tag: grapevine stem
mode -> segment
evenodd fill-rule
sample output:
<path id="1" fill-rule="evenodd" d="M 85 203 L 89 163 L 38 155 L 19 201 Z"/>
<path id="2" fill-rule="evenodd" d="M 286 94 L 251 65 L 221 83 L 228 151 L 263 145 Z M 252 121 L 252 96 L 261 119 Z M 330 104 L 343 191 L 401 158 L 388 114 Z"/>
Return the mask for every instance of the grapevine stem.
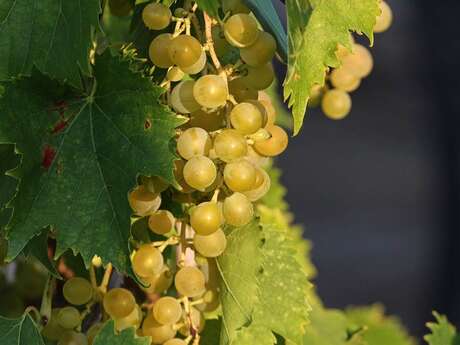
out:
<path id="1" fill-rule="evenodd" d="M 214 192 L 213 197 L 212 195 L 212 200 L 210 201 L 215 202 L 219 201 L 218 200 L 218 198 L 220 191 L 220 189 L 216 189 Z"/>
<path id="2" fill-rule="evenodd" d="M 98 288 L 97 281 L 96 277 L 95 268 L 93 264 L 91 264 L 89 268 L 89 272 L 91 285 L 92 285 L 94 289 L 96 289 Z"/>
<path id="3" fill-rule="evenodd" d="M 34 306 L 29 306 L 25 309 L 25 313 L 32 313 L 37 323 L 39 323 L 42 317 L 40 311 Z"/>
<path id="4" fill-rule="evenodd" d="M 100 287 L 99 285 L 99 289 L 104 295 L 107 291 L 108 285 L 110 280 L 113 269 L 113 267 L 111 263 L 109 263 L 106 268 Z"/>
<path id="5" fill-rule="evenodd" d="M 47 320 L 49 320 L 51 316 L 52 306 L 52 298 L 54 294 L 55 284 L 55 278 L 50 276 L 49 275 L 43 292 L 43 295 L 41 303 L 40 312 L 41 316 Z"/>
<path id="6" fill-rule="evenodd" d="M 227 80 L 227 75 L 223 69 L 214 49 L 214 44 L 212 36 L 212 20 L 206 12 L 204 12 L 205 32 L 206 36 L 206 40 L 209 51 L 210 56 L 215 67 L 219 75 L 223 77 L 226 82 Z"/>

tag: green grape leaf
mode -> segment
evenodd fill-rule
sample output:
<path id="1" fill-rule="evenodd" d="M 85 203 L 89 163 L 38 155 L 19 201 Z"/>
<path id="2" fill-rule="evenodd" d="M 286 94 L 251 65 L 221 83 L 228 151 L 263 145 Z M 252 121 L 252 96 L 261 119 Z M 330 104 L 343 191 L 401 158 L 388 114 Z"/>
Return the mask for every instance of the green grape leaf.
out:
<path id="1" fill-rule="evenodd" d="M 381 305 L 375 305 L 370 307 L 356 307 L 348 308 L 345 313 L 349 323 L 352 323 L 354 327 L 364 327 L 364 331 L 360 334 L 365 344 L 374 345 L 386 345 L 390 344 L 395 345 L 415 345 L 414 340 L 409 335 L 398 319 L 394 317 L 385 316 L 384 309 Z"/>
<path id="2" fill-rule="evenodd" d="M 424 339 L 429 345 L 460 345 L 460 336 L 457 332 L 455 327 L 449 323 L 446 317 L 435 312 L 433 314 L 437 322 L 431 322 L 427 323 L 427 327 L 431 330 L 431 334 L 425 336 Z"/>
<path id="3" fill-rule="evenodd" d="M 3 345 L 44 345 L 42 337 L 35 323 L 30 316 L 26 312 L 21 318 L 15 319 L 8 319 L 0 316 L 0 343 Z"/>
<path id="4" fill-rule="evenodd" d="M 80 69 L 85 75 L 90 75 L 89 51 L 92 44 L 92 34 L 94 29 L 98 24 L 98 18 L 100 11 L 100 2 L 92 0 L 80 0 L 76 1 L 60 0 L 42 0 L 38 1 L 26 0 L 5 0 L 0 2 L 0 80 L 4 80 L 21 75 L 30 75 L 35 65 L 41 72 L 62 81 L 66 80 L 75 87 L 80 87 Z"/>
<path id="5" fill-rule="evenodd" d="M 2 232 L 3 227 L 7 224 L 11 216 L 11 210 L 6 208 L 6 204 L 12 199 L 16 191 L 17 184 L 17 180 L 12 177 L 7 175 L 7 172 L 17 167 L 20 162 L 19 155 L 16 155 L 14 149 L 14 145 L 10 144 L 0 144 L 0 214 L 0 232 Z"/>
<path id="6" fill-rule="evenodd" d="M 339 62 L 335 53 L 338 45 L 341 44 L 351 49 L 351 43 L 349 31 L 362 32 L 369 36 L 372 45 L 373 39 L 373 28 L 379 13 L 378 0 L 335 0 L 321 1 L 301 0 L 286 0 L 288 19 L 289 65 L 284 87 L 284 96 L 293 110 L 294 124 L 294 135 L 298 134 L 302 125 L 306 110 L 311 88 L 316 84 L 324 85 L 327 66 L 337 67 Z"/>
<path id="7" fill-rule="evenodd" d="M 196 0 L 196 2 L 201 10 L 206 12 L 212 17 L 218 18 L 218 11 L 220 6 L 219 5 L 220 2 L 215 0 Z"/>
<path id="8" fill-rule="evenodd" d="M 27 257 L 32 256 L 38 260 L 48 271 L 51 275 L 61 280 L 61 276 L 57 271 L 55 263 L 49 258 L 48 253 L 48 233 L 49 229 L 45 228 L 36 236 L 30 240 L 24 249 L 24 253 Z"/>
<path id="9" fill-rule="evenodd" d="M 244 0 L 249 7 L 254 13 L 256 17 L 261 23 L 265 30 L 269 31 L 275 38 L 277 42 L 278 46 L 278 51 L 281 57 L 285 61 L 287 61 L 288 51 L 287 37 L 286 32 L 283 26 L 276 10 L 273 5 L 272 1 L 262 0 Z"/>
<path id="10" fill-rule="evenodd" d="M 221 289 L 222 319 L 221 345 L 225 345 L 234 343 L 239 345 L 252 344 L 275 344 L 276 340 L 274 332 L 296 344 L 301 344 L 305 326 L 308 321 L 308 315 L 309 305 L 306 298 L 308 282 L 295 258 L 295 252 L 292 244 L 282 231 L 275 226 L 269 225 L 261 225 L 257 220 L 246 226 L 239 228 L 228 229 L 228 243 L 227 250 L 218 260 L 218 265 L 222 280 Z"/>
<path id="11" fill-rule="evenodd" d="M 287 192 L 286 188 L 282 184 L 280 180 L 281 176 L 281 170 L 275 166 L 272 164 L 265 168 L 270 178 L 271 184 L 270 189 L 266 195 L 261 199 L 261 203 L 266 206 L 270 208 L 276 208 L 285 211 L 288 209 L 288 205 L 285 199 Z"/>
<path id="12" fill-rule="evenodd" d="M 136 184 L 136 174 L 159 176 L 170 183 L 174 182 L 173 163 L 176 158 L 172 139 L 180 120 L 157 100 L 163 91 L 147 79 L 129 69 L 129 63 L 107 53 L 97 58 L 95 69 L 96 82 L 90 94 L 76 94 L 38 74 L 29 79 L 7 83 L 4 97 L 0 99 L 0 142 L 14 143 L 22 156 L 22 164 L 18 171 L 20 182 L 19 192 L 11 204 L 14 209 L 14 214 L 8 226 L 9 260 L 15 258 L 32 238 L 44 228 L 51 225 L 57 236 L 56 258 L 69 249 L 81 254 L 87 267 L 94 255 L 98 255 L 106 262 L 112 262 L 116 268 L 123 272 L 130 272 L 128 242 L 130 235 L 130 210 L 127 199 L 127 192 Z"/>
<path id="13" fill-rule="evenodd" d="M 150 345 L 151 342 L 149 337 L 137 337 L 134 327 L 123 330 L 119 333 L 115 332 L 115 325 L 113 320 L 106 323 L 103 327 L 98 333 L 94 340 L 94 345 Z"/>

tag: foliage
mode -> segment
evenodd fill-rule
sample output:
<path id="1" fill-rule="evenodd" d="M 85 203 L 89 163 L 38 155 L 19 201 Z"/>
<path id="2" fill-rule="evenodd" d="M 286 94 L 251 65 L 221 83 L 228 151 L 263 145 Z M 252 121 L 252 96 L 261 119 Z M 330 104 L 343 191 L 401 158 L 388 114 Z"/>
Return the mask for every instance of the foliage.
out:
<path id="1" fill-rule="evenodd" d="M 455 327 L 449 323 L 446 317 L 435 312 L 433 314 L 437 322 L 431 322 L 427 323 L 427 327 L 431 330 L 431 334 L 425 336 L 424 338 L 429 345 L 456 345 L 460 344 L 460 336 L 457 332 Z"/>
<path id="2" fill-rule="evenodd" d="M 37 327 L 31 316 L 26 313 L 23 316 L 17 319 L 7 319 L 0 316 L 0 340 L 3 345 L 44 345 L 44 343 Z"/>

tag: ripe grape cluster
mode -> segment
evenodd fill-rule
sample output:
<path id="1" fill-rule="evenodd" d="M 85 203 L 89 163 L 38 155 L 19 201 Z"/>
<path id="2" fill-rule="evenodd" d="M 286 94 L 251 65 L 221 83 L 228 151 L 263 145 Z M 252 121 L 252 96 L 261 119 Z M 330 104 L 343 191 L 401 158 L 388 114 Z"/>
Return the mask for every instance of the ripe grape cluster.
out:
<path id="1" fill-rule="evenodd" d="M 366 78 L 371 73 L 374 64 L 372 55 L 368 49 L 362 45 L 353 42 L 351 53 L 346 47 L 339 45 L 336 54 L 340 62 L 340 67 L 330 70 L 327 77 L 327 83 L 324 87 L 317 85 L 312 88 L 309 102 L 309 106 L 317 106 L 321 104 L 322 111 L 329 119 L 339 120 L 344 118 L 351 112 L 352 102 L 349 92 L 350 93 L 358 89 L 361 83 L 362 79 Z M 381 14 L 377 17 L 377 21 L 374 27 L 374 32 L 379 33 L 386 31 L 391 25 L 393 19 L 392 10 L 385 1 L 381 1 L 380 6 Z"/>

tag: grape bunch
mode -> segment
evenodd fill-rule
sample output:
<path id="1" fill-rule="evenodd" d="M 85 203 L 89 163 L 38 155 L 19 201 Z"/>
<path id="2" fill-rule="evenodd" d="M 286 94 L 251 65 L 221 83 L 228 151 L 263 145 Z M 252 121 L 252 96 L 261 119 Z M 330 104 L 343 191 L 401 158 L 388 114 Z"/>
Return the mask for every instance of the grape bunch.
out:
<path id="1" fill-rule="evenodd" d="M 362 80 L 370 75 L 374 65 L 373 58 L 369 50 L 364 46 L 353 42 L 351 53 L 346 47 L 339 45 L 336 54 L 340 62 L 340 67 L 330 70 L 327 76 L 327 82 L 324 87 L 317 85 L 312 88 L 309 102 L 309 106 L 316 106 L 320 105 L 324 114 L 329 118 L 335 120 L 339 120 L 344 118 L 351 112 L 352 102 L 349 92 L 350 93 L 358 89 Z M 393 18 L 392 11 L 388 4 L 383 0 L 379 3 L 381 12 L 374 27 L 374 32 L 379 33 L 386 31 L 391 25 Z"/>

